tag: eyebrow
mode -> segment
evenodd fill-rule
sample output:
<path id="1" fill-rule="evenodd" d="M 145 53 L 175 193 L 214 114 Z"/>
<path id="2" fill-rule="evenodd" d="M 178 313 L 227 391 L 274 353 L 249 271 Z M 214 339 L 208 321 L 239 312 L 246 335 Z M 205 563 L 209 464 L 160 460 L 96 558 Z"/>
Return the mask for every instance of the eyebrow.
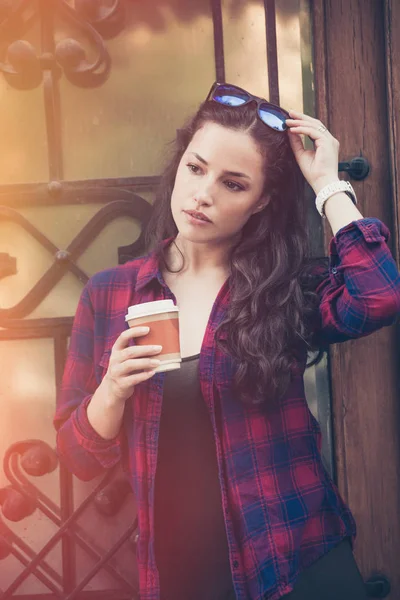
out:
<path id="1" fill-rule="evenodd" d="M 231 176 L 247 178 L 247 179 L 251 179 L 252 178 L 248 175 L 244 173 L 232 171 L 224 171 L 224 173 Z M 194 152 L 191 153 L 201 162 L 205 165 L 208 166 L 208 162 L 203 158 L 201 156 Z"/>

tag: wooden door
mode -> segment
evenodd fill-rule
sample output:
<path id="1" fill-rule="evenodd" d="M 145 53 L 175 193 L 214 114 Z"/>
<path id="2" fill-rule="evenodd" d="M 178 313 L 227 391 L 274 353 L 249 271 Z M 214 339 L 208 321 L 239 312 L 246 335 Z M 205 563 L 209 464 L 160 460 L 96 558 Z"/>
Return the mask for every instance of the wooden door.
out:
<path id="1" fill-rule="evenodd" d="M 348 160 L 361 154 L 370 162 L 370 173 L 364 181 L 352 182 L 360 201 L 360 209 L 364 216 L 378 217 L 388 225 L 392 233 L 391 248 L 399 260 L 399 151 L 400 129 L 399 125 L 400 97 L 400 3 L 396 0 L 379 1 L 375 0 L 313 0 L 313 19 L 317 98 L 317 113 L 341 142 L 341 160 Z M 400 431 L 399 408 L 399 326 L 391 326 L 364 339 L 331 347 L 330 354 L 332 403 L 337 477 L 339 488 L 354 512 L 358 525 L 356 555 L 366 582 L 379 573 L 384 575 L 390 583 L 392 590 L 388 596 L 394 600 L 400 598 L 400 570 L 399 566 L 400 542 L 400 458 L 399 445 Z M 373 597 L 386 597 L 388 590 L 383 577 L 368 588 Z"/>

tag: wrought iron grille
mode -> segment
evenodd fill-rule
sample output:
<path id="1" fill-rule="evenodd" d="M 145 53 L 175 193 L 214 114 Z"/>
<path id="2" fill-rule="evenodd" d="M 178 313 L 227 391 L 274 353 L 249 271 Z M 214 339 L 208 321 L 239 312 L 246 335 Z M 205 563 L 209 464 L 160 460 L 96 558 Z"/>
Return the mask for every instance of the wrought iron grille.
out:
<path id="1" fill-rule="evenodd" d="M 10 308 L 0 308 L 0 340 L 52 339 L 57 390 L 61 380 L 73 318 L 64 317 L 33 319 L 26 318 L 47 296 L 67 271 L 84 284 L 89 277 L 76 262 L 102 229 L 115 218 L 125 216 L 140 220 L 142 232 L 134 243 L 118 249 L 119 264 L 139 255 L 143 249 L 143 230 L 152 206 L 139 194 L 143 190 L 153 192 L 159 181 L 158 177 L 148 176 L 82 181 L 65 181 L 63 174 L 63 152 L 61 130 L 60 81 L 64 76 L 76 87 L 100 86 L 110 74 L 112 63 L 107 47 L 107 39 L 118 36 L 123 29 L 127 0 L 0 0 L 0 70 L 10 86 L 23 91 L 42 86 L 48 150 L 49 181 L 40 183 L 5 185 L 0 186 L 0 220 L 12 222 L 22 228 L 27 236 L 31 236 L 53 257 L 51 266 L 20 301 Z M 78 508 L 74 507 L 72 477 L 58 462 L 55 450 L 38 438 L 14 443 L 7 451 L 3 460 L 4 473 L 10 484 L 0 490 L 0 588 L 2 566 L 11 555 L 20 563 L 21 571 L 15 580 L 0 593 L 0 598 L 62 598 L 66 600 L 90 597 L 118 600 L 137 598 L 137 581 L 123 576 L 111 561 L 123 544 L 136 542 L 137 522 L 133 519 L 117 542 L 102 554 L 78 523 L 78 519 L 89 505 L 94 504 L 103 515 L 115 514 L 130 492 L 129 483 L 110 471 Z M 66 248 L 58 247 L 25 217 L 18 210 L 27 206 L 55 206 L 100 203 L 101 208 Z M 36 551 L 7 525 L 7 521 L 18 522 L 34 514 L 40 514 L 57 527 L 57 531 L 40 550 Z M 267 48 L 269 98 L 276 104 L 279 100 L 275 0 L 264 0 Z M 223 29 L 221 0 L 204 0 L 213 18 L 215 74 L 219 81 L 225 81 Z M 41 477 L 59 468 L 60 506 L 56 505 L 30 478 Z M 101 569 L 105 569 L 115 583 L 116 588 L 92 592 L 83 590 Z M 19 586 L 33 574 L 49 591 L 44 595 L 18 595 Z M 17 259 L 3 252 L 0 256 L 0 278 L 15 275 L 18 271 Z M 94 566 L 78 581 L 76 565 L 78 547 L 94 561 Z M 55 34 L 59 20 L 67 22 L 76 35 L 57 42 Z M 40 25 L 40 46 L 36 47 L 24 39 L 25 32 L 35 23 Z M 56 569 L 48 560 L 49 552 L 61 542 L 61 560 Z M 90 61 L 84 43 L 89 43 L 96 57 Z"/>

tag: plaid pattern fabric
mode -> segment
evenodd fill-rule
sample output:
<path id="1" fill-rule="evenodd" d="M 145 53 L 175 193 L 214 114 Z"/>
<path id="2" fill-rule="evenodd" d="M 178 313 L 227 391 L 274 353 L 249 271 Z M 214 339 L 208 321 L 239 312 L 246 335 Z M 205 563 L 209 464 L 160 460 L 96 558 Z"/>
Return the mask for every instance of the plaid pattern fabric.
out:
<path id="1" fill-rule="evenodd" d="M 267 412 L 261 406 L 246 406 L 236 399 L 231 389 L 233 366 L 230 358 L 218 350 L 215 343 L 215 329 L 224 317 L 229 297 L 229 285 L 226 281 L 221 289 L 212 310 L 201 350 L 199 369 L 202 393 L 208 409 L 214 433 L 233 581 L 238 600 L 274 600 L 291 591 L 300 571 L 326 553 L 343 538 L 356 535 L 354 519 L 323 466 L 320 451 L 320 430 L 306 403 L 303 380 L 306 357 L 306 348 L 284 398 Z M 92 277 L 82 294 L 76 314 L 55 420 L 59 457 L 82 480 L 89 480 L 121 460 L 136 496 L 140 532 L 137 550 L 141 600 L 159 600 L 160 594 L 153 539 L 153 504 L 159 428 L 165 374 L 161 373 L 136 387 L 133 397 L 127 401 L 123 428 L 117 438 L 106 441 L 96 434 L 87 418 L 86 407 L 106 371 L 112 345 L 126 325 L 124 319 L 126 308 L 133 304 L 174 297 L 164 282 L 154 253 L 118 267 L 101 272 Z M 400 311 L 400 276 L 387 244 L 390 231 L 376 218 L 366 218 L 354 222 L 341 229 L 331 241 L 329 271 L 318 288 L 320 308 L 315 334 L 321 343 L 330 344 L 367 335 L 384 326 L 392 324 Z"/>

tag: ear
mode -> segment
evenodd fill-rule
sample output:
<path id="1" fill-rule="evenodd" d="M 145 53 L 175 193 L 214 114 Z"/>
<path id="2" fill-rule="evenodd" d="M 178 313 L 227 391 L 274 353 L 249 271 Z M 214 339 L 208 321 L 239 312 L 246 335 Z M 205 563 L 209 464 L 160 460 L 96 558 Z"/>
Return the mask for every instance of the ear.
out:
<path id="1" fill-rule="evenodd" d="M 264 195 L 266 196 L 262 196 L 257 204 L 253 210 L 252 214 L 255 214 L 262 211 L 269 203 L 271 198 L 269 195 Z"/>

